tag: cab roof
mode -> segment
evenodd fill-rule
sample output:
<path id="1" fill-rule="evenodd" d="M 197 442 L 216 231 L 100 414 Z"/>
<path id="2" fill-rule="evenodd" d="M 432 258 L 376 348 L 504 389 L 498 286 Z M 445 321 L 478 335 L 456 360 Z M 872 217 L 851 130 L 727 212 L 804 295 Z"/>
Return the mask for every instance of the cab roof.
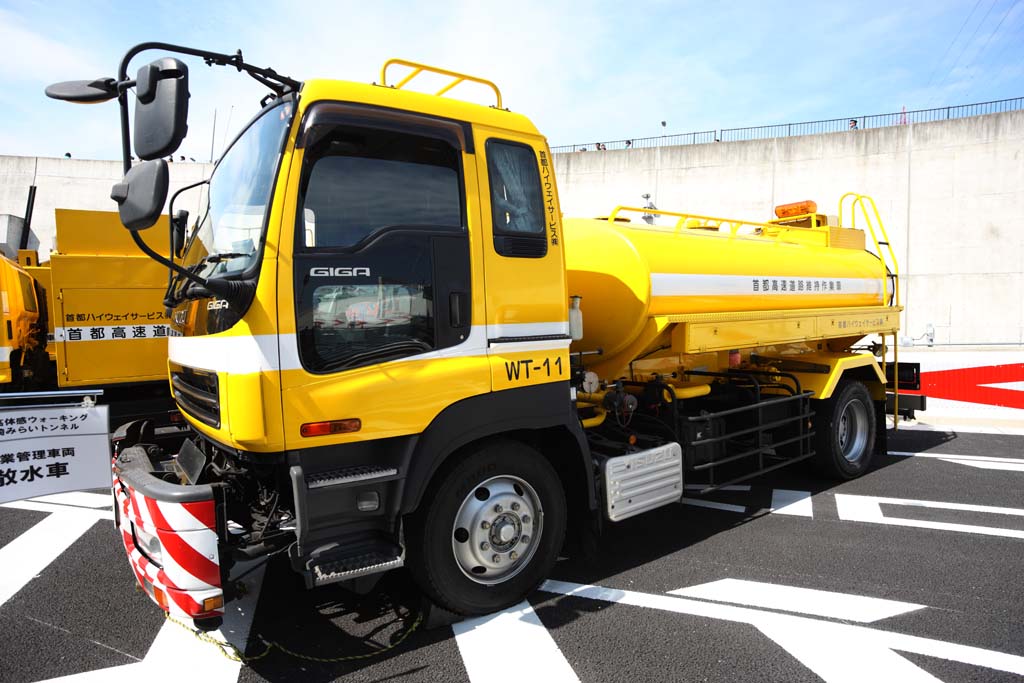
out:
<path id="1" fill-rule="evenodd" d="M 441 117 L 469 123 L 504 129 L 528 135 L 542 137 L 531 121 L 523 115 L 505 110 L 473 103 L 447 96 L 423 93 L 395 87 L 336 80 L 312 79 L 304 82 L 300 95 L 299 114 L 314 102 L 327 101 L 350 102 L 385 107 Z"/>

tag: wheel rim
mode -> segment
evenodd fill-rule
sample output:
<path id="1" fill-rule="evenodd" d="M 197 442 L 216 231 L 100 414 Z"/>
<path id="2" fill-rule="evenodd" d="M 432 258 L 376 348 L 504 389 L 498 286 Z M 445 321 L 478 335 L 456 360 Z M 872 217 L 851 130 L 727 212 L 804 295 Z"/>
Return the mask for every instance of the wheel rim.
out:
<path id="1" fill-rule="evenodd" d="M 868 444 L 868 431 L 869 427 L 867 409 L 863 402 L 856 400 L 851 400 L 844 407 L 839 420 L 838 429 L 838 436 L 839 446 L 844 458 L 851 463 L 857 463 L 864 457 Z"/>
<path id="2" fill-rule="evenodd" d="M 476 487 L 463 501 L 455 517 L 452 532 L 452 548 L 456 562 L 463 574 L 476 583 L 490 585 L 507 581 L 522 571 L 529 563 L 536 551 L 542 534 L 543 510 L 536 492 L 526 481 L 514 476 L 504 475 L 487 479 Z"/>

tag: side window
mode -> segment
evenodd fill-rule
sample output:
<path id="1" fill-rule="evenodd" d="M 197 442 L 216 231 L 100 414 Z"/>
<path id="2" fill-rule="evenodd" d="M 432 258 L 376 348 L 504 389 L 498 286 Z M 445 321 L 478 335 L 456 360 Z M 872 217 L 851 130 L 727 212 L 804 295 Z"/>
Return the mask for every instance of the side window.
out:
<path id="1" fill-rule="evenodd" d="M 32 313 L 38 312 L 34 286 L 32 279 L 26 273 L 18 272 L 20 278 L 23 297 L 23 305 L 26 311 Z"/>
<path id="2" fill-rule="evenodd" d="M 493 139 L 487 141 L 486 148 L 495 250 L 503 256 L 518 257 L 543 257 L 547 251 L 547 239 L 542 191 L 536 155 L 532 148 L 523 144 Z"/>
<path id="3" fill-rule="evenodd" d="M 306 248 L 352 248 L 378 232 L 391 228 L 463 229 L 459 152 L 443 140 L 370 128 L 338 127 L 307 151 L 307 172 L 301 216 L 303 244 Z"/>

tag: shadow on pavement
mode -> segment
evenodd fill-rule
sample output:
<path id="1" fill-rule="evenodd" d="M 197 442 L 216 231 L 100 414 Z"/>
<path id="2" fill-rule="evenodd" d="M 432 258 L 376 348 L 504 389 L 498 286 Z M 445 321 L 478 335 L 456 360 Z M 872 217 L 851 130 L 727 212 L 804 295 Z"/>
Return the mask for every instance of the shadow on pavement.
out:
<path id="1" fill-rule="evenodd" d="M 298 577 L 292 573 L 285 558 L 276 558 L 268 568 L 252 632 L 298 653 L 325 659 L 365 655 L 385 648 L 408 631 L 421 609 L 421 597 L 405 569 L 386 574 L 375 589 L 366 595 L 358 595 L 335 586 L 306 591 Z M 803 463 L 752 480 L 750 492 L 719 491 L 711 496 L 714 501 L 745 506 L 745 514 L 727 514 L 688 505 L 670 505 L 618 523 L 606 523 L 594 553 L 578 553 L 560 560 L 552 573 L 552 578 L 581 583 L 600 583 L 618 574 L 678 552 L 714 536 L 769 514 L 773 487 L 820 493 L 836 487 L 840 482 L 823 480 Z M 265 657 L 249 663 L 253 673 L 268 681 L 331 681 L 397 657 L 451 639 L 449 628 L 426 629 L 422 624 L 402 644 L 369 658 L 330 662 L 301 660 L 274 648 Z M 958 435 L 945 432 L 889 430 L 888 450 L 925 451 L 957 441 Z M 407 664 L 389 665 L 387 675 L 372 680 L 432 680 L 439 673 L 413 656 Z M 545 625 L 552 629 L 570 622 L 591 608 L 596 612 L 605 606 L 595 601 L 574 601 L 574 609 L 540 608 Z M 872 472 L 906 462 L 905 458 L 876 452 Z M 259 655 L 265 648 L 254 635 L 247 655 Z"/>

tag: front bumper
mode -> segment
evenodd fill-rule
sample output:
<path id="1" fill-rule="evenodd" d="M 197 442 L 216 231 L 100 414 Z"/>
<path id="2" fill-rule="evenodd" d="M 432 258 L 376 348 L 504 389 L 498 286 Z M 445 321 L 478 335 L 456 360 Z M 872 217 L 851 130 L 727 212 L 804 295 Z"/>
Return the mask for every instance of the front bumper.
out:
<path id="1" fill-rule="evenodd" d="M 224 538 L 223 522 L 219 522 L 218 491 L 211 485 L 183 485 L 160 478 L 161 466 L 152 463 L 144 448 L 132 447 L 124 450 L 113 463 L 113 491 L 115 503 L 115 521 L 137 581 L 153 601 L 172 616 L 194 619 L 214 619 L 222 617 L 225 598 L 220 538 Z M 140 534 L 155 536 L 159 542 L 159 557 L 151 549 L 147 555 Z"/>

